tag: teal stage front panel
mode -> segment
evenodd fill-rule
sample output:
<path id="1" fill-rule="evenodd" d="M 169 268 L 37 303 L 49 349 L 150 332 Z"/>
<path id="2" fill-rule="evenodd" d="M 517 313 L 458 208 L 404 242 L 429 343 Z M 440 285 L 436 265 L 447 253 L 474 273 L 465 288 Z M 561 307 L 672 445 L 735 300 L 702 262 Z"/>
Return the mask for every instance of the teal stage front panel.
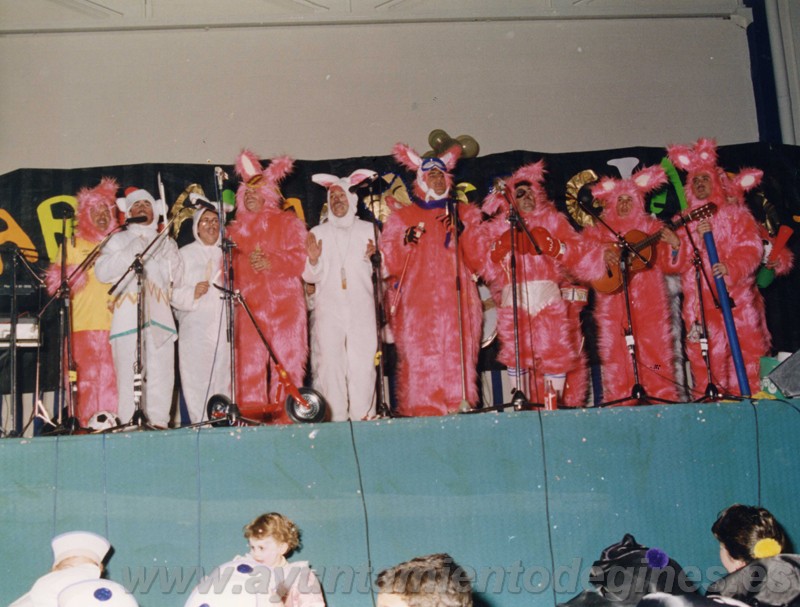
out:
<path id="1" fill-rule="evenodd" d="M 550 567 L 544 480 L 539 415 L 531 414 L 486 414 L 438 418 L 393 420 L 372 424 L 357 424 L 356 433 L 369 519 L 373 563 L 375 572 L 421 554 L 447 552 L 460 564 L 472 570 L 476 584 L 476 593 L 484 603 L 491 605 L 530 605 L 531 600 L 524 586 L 524 572 L 538 571 L 541 566 Z M 534 591 L 539 591 L 535 577 L 527 585 Z"/>
<path id="2" fill-rule="evenodd" d="M 632 533 L 640 544 L 662 549 L 684 567 L 718 561 L 718 545 L 709 530 L 720 509 L 737 501 L 752 504 L 757 500 L 758 455 L 756 450 L 755 411 L 749 404 L 683 404 L 597 410 L 581 410 L 543 415 L 547 457 L 548 486 L 555 561 L 579 572 L 558 588 L 558 599 L 564 601 L 588 586 L 589 569 L 604 548 L 622 539 L 625 533 Z M 699 567 L 697 581 L 706 581 L 706 567 Z"/>
<path id="3" fill-rule="evenodd" d="M 778 401 L 761 403 L 758 407 L 758 438 L 760 470 L 760 491 L 762 500 L 782 523 L 793 535 L 795 550 L 800 552 L 800 506 L 798 502 L 798 488 L 800 488 L 800 465 L 798 465 L 798 453 L 800 445 L 800 401 L 795 400 L 790 402 Z M 795 500 L 786 499 L 793 491 Z"/>
<path id="4" fill-rule="evenodd" d="M 718 546 L 709 529 L 720 510 L 733 502 L 761 503 L 776 514 L 797 542 L 800 515 L 795 496 L 800 476 L 796 447 L 800 423 L 800 402 L 763 401 L 544 412 L 511 412 L 334 424 L 217 428 L 2 440 L 0 444 L 0 538 L 2 545 L 0 603 L 8 604 L 27 590 L 52 564 L 49 542 L 55 533 L 82 528 L 107 535 L 114 548 L 106 575 L 131 589 L 142 607 L 180 606 L 203 574 L 248 549 L 241 528 L 260 513 L 278 511 L 292 518 L 302 530 L 302 546 L 289 560 L 307 560 L 320 576 L 330 607 L 370 607 L 373 603 L 372 582 L 379 570 L 423 553 L 448 552 L 473 575 L 477 603 L 484 607 L 545 607 L 570 598 L 588 586 L 588 569 L 604 548 L 631 532 L 640 543 L 661 548 L 703 583 L 719 575 Z"/>

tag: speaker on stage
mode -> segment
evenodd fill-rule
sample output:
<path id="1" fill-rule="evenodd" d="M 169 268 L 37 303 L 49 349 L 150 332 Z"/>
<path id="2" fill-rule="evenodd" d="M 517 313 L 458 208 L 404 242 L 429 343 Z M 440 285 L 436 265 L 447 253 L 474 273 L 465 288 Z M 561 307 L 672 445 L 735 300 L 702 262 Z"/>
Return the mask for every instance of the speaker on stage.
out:
<path id="1" fill-rule="evenodd" d="M 778 365 L 767 377 L 785 396 L 790 398 L 800 396 L 800 349 Z"/>

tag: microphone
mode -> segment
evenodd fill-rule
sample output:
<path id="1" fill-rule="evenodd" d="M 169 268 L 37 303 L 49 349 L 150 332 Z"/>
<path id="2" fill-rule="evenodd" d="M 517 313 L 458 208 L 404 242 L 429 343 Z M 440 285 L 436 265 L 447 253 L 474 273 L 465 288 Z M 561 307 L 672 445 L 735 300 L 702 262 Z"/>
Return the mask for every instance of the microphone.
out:
<path id="1" fill-rule="evenodd" d="M 199 210 L 208 210 L 212 211 L 216 213 L 217 209 L 213 205 L 206 201 L 202 200 L 198 200 L 193 206 Z"/>
<path id="2" fill-rule="evenodd" d="M 379 179 L 379 175 L 376 173 L 374 173 L 349 188 L 349 192 L 352 193 L 360 189 L 370 186 L 374 183 Z"/>
<path id="3" fill-rule="evenodd" d="M 228 179 L 228 175 L 221 167 L 217 166 L 214 168 L 215 176 L 217 181 L 218 189 L 222 192 L 224 180 Z"/>
<path id="4" fill-rule="evenodd" d="M 131 216 L 133 217 L 128 217 L 125 222 L 125 226 L 132 224 L 144 223 L 148 221 L 148 218 L 145 216 Z"/>
<path id="5" fill-rule="evenodd" d="M 580 208 L 593 217 L 597 217 L 597 212 L 593 207 L 593 202 L 594 198 L 591 193 L 591 184 L 584 184 L 579 190 L 576 196 L 576 200 Z"/>
<path id="6" fill-rule="evenodd" d="M 75 209 L 69 205 L 64 205 L 54 210 L 53 215 L 55 219 L 59 219 L 64 221 L 64 232 L 62 236 L 65 242 L 68 237 L 71 245 L 74 249 L 75 245 L 75 224 L 74 220 L 75 214 Z"/>
<path id="7" fill-rule="evenodd" d="M 184 207 L 192 207 L 196 209 L 209 210 L 216 212 L 217 211 L 216 207 L 212 203 L 202 196 L 198 194 L 193 192 L 189 196 L 184 202 Z"/>

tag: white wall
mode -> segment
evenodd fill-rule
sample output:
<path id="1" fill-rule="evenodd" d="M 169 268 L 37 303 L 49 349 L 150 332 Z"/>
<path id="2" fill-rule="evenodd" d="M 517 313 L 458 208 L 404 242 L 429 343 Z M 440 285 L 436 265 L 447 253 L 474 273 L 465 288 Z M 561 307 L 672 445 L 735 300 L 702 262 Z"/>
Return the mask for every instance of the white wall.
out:
<path id="1" fill-rule="evenodd" d="M 22 34 L 0 35 L 0 174 L 22 167 L 66 168 L 147 162 L 231 163 L 242 145 L 266 156 L 285 152 L 304 160 L 388 154 L 395 141 L 402 140 L 425 152 L 429 131 L 441 127 L 452 135 L 471 134 L 481 143 L 481 155 L 516 149 L 557 152 L 685 142 L 711 135 L 722 145 L 758 140 L 746 35 L 737 18 L 654 18 L 313 25 L 241 28 Z"/>
<path id="2" fill-rule="evenodd" d="M 800 4 L 794 0 L 766 0 L 767 19 L 770 25 L 771 48 L 775 72 L 776 90 L 779 108 L 779 114 L 783 144 L 797 144 L 800 139 Z"/>

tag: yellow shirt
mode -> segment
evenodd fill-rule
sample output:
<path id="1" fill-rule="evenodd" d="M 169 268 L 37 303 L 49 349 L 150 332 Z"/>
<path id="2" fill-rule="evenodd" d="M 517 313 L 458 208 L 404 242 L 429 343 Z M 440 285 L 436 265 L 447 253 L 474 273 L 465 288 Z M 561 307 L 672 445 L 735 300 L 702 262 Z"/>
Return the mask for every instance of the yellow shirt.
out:
<path id="1" fill-rule="evenodd" d="M 108 305 L 112 297 L 108 295 L 109 284 L 101 283 L 95 276 L 93 264 L 85 274 L 86 282 L 80 289 L 73 288 L 71 292 L 72 300 L 72 331 L 102 330 L 106 331 L 110 330 L 112 314 Z M 77 237 L 74 245 L 67 248 L 67 264 L 73 271 L 91 252 L 96 244 Z"/>

